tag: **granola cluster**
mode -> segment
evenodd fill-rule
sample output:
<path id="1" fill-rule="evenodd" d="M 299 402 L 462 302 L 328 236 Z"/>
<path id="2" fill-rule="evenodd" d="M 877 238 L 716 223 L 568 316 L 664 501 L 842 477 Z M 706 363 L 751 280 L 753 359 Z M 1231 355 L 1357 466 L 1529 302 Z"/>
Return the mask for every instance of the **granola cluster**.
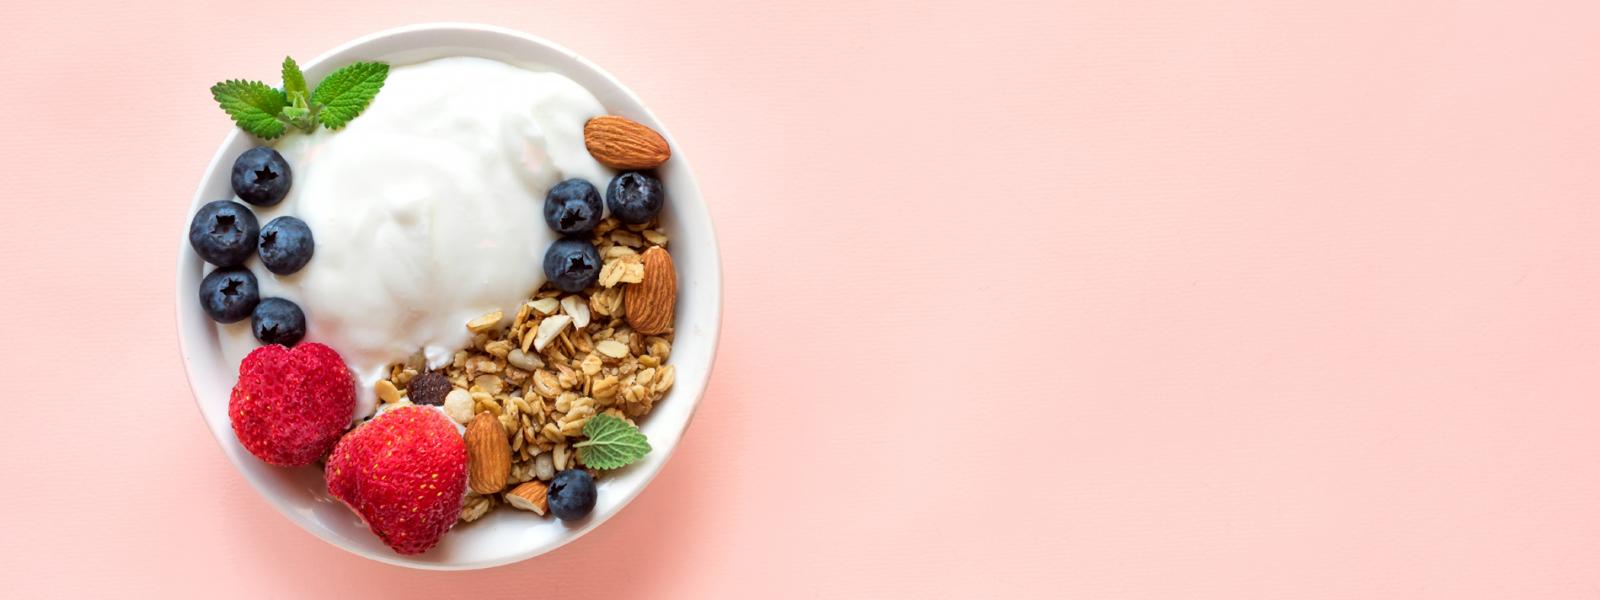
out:
<path id="1" fill-rule="evenodd" d="M 584 426 L 594 414 L 607 413 L 631 422 L 649 413 L 675 382 L 674 367 L 666 363 L 672 348 L 672 332 L 649 337 L 634 331 L 624 319 L 624 284 L 640 282 L 644 272 L 640 253 L 652 246 L 667 246 L 667 237 L 656 221 L 640 225 L 624 225 L 610 216 L 594 229 L 592 241 L 604 260 L 598 283 L 578 294 L 565 294 L 546 283 L 508 319 L 498 310 L 466 324 L 474 334 L 468 347 L 456 353 L 451 363 L 438 370 L 452 386 L 444 401 L 444 411 L 461 424 L 481 413 L 491 413 L 507 431 L 511 443 L 512 466 L 508 489 L 531 480 L 549 481 L 556 472 L 580 465 L 571 444 L 581 440 Z M 410 404 L 406 390 L 425 371 L 425 360 L 420 354 L 391 367 L 389 377 L 377 384 L 378 395 L 388 407 Z M 499 495 L 468 494 L 460 518 L 473 521 L 493 508 Z"/>

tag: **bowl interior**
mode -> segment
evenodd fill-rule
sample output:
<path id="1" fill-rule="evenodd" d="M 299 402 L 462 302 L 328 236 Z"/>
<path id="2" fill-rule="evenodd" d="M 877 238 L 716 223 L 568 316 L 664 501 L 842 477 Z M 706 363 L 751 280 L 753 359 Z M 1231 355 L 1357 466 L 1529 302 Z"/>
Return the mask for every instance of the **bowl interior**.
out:
<path id="1" fill-rule="evenodd" d="M 564 74 L 589 89 L 609 111 L 639 121 L 661 132 L 672 145 L 675 157 L 659 170 L 669 198 L 662 217 L 669 234 L 680 287 L 672 358 L 677 373 L 675 386 L 641 423 L 654 449 L 645 459 L 625 469 L 611 472 L 600 482 L 598 506 L 585 521 L 571 525 L 504 507 L 473 523 L 459 524 L 437 547 L 420 556 L 399 557 L 370 533 L 355 514 L 327 494 L 321 470 L 314 466 L 292 469 L 273 467 L 257 460 L 239 445 L 228 421 L 227 402 L 237 374 L 222 356 L 216 328 L 199 307 L 197 292 L 204 265 L 180 234 L 177 287 L 180 346 L 193 392 L 208 427 L 242 475 L 285 516 L 327 542 L 371 559 L 415 568 L 473 569 L 520 561 L 553 549 L 591 530 L 622 508 L 648 484 L 676 447 L 704 390 L 714 356 L 720 317 L 720 264 L 710 219 L 685 158 L 667 131 L 631 92 L 602 70 L 568 50 L 534 36 L 487 26 L 435 23 L 390 30 L 360 38 L 302 65 L 313 82 L 334 68 L 356 60 L 384 60 L 396 66 L 449 56 L 477 56 Z M 209 164 L 184 221 L 205 201 L 232 197 L 228 174 L 234 157 L 255 143 L 236 129 L 230 133 Z"/>

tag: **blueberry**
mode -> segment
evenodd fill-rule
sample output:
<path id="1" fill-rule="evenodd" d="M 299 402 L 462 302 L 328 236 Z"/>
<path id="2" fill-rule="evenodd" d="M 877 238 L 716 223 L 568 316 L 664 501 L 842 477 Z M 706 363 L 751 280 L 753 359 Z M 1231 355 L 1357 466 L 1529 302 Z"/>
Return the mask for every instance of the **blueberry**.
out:
<path id="1" fill-rule="evenodd" d="M 262 145 L 246 151 L 237 158 L 232 169 L 231 182 L 232 188 L 238 197 L 251 204 L 259 206 L 270 206 L 278 204 L 287 194 L 292 182 L 292 173 L 286 160 L 274 149 Z"/>
<path id="2" fill-rule="evenodd" d="M 603 215 L 603 208 L 600 195 L 597 189 L 587 181 L 579 179 L 568 179 L 551 188 L 546 197 L 544 207 L 544 218 L 548 226 L 553 230 L 564 235 L 587 233 L 600 223 Z"/>
<path id="3" fill-rule="evenodd" d="M 253 250 L 258 228 L 257 220 L 248 207 L 230 200 L 216 200 L 203 205 L 194 216 L 189 229 L 189 242 L 197 254 L 207 262 L 222 267 L 239 265 L 249 258 Z"/>
<path id="4" fill-rule="evenodd" d="M 555 516 L 565 521 L 581 519 L 589 514 L 596 504 L 597 493 L 594 481 L 587 471 L 580 469 L 569 469 L 557 473 L 548 485 L 547 496 L 548 508 Z"/>
<path id="5" fill-rule="evenodd" d="M 311 259 L 314 252 L 314 240 L 310 229 L 303 220 L 291 216 L 282 216 L 272 220 L 260 229 L 259 244 L 259 255 L 263 264 L 267 269 L 276 274 L 285 275 L 291 274 L 299 270 Z"/>
<path id="6" fill-rule="evenodd" d="M 612 214 L 624 223 L 639 224 L 648 222 L 660 212 L 664 202 L 664 191 L 660 180 L 644 172 L 626 172 L 612 179 L 606 193 L 606 203 Z"/>
<path id="7" fill-rule="evenodd" d="M 227 267 L 214 270 L 204 278 L 199 287 L 199 299 L 204 310 L 213 320 L 222 323 L 233 323 L 249 317 L 259 302 L 259 290 L 255 276 L 247 269 L 240 267 Z"/>
<path id="8" fill-rule="evenodd" d="M 264 344 L 276 344 L 291 347 L 303 338 L 306 332 L 306 325 L 304 313 L 296 304 L 286 299 L 273 297 L 261 300 L 251 315 L 252 330 L 256 338 Z"/>
<path id="9" fill-rule="evenodd" d="M 601 258 L 597 249 L 587 240 L 575 238 L 563 238 L 551 244 L 543 260 L 543 268 L 547 278 L 558 288 L 567 292 L 579 292 L 596 282 L 601 268 Z"/>

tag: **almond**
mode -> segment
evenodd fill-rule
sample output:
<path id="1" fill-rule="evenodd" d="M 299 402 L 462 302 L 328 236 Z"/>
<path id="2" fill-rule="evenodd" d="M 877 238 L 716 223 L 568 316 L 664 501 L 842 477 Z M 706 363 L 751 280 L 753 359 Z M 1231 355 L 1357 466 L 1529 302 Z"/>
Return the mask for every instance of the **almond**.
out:
<path id="1" fill-rule="evenodd" d="M 547 485 L 536 480 L 520 484 L 505 495 L 505 500 L 512 506 L 519 509 L 531 511 L 541 516 L 546 514 L 547 506 Z"/>
<path id="2" fill-rule="evenodd" d="M 672 259 L 666 250 L 655 245 L 643 253 L 644 276 L 640 282 L 628 285 L 624 296 L 626 320 L 637 332 L 647 335 L 654 335 L 664 333 L 671 329 L 674 315 L 677 286 L 675 271 Z"/>
<path id="3" fill-rule="evenodd" d="M 511 471 L 511 451 L 506 431 L 498 419 L 488 411 L 477 414 L 467 427 L 465 434 L 469 463 L 469 486 L 475 492 L 485 495 L 496 493 L 505 487 Z"/>
<path id="4" fill-rule="evenodd" d="M 667 161 L 671 154 L 668 144 L 660 134 L 642 124 L 620 116 L 605 115 L 590 119 L 584 126 L 584 141 L 589 152 L 597 161 L 611 168 L 622 170 L 634 170 L 655 168 Z"/>

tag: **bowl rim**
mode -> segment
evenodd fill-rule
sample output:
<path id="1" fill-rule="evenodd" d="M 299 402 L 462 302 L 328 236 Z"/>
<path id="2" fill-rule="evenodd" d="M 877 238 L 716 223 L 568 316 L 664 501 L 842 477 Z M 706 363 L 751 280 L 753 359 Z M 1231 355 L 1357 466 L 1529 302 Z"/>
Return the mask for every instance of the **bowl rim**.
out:
<path id="1" fill-rule="evenodd" d="M 715 224 L 690 164 L 671 134 L 639 96 L 608 71 L 579 54 L 544 37 L 505 27 L 470 22 L 438 21 L 399 26 L 362 35 L 338 45 L 301 64 L 307 70 L 352 49 L 387 38 L 431 31 L 468 33 L 510 37 L 544 47 L 561 55 L 613 85 L 638 108 L 674 149 L 672 160 L 680 164 L 687 185 L 692 188 L 705 223 L 705 239 L 699 242 L 709 250 L 700 261 L 710 261 L 703 268 L 714 279 L 709 287 L 710 317 L 707 328 L 708 349 L 704 376 L 690 395 L 673 398 L 691 404 L 669 448 L 657 448 L 664 456 L 642 473 L 643 480 L 620 500 L 613 511 L 587 520 L 581 527 L 571 528 L 552 545 L 512 553 L 490 560 L 467 563 L 425 562 L 391 552 L 377 553 L 345 544 L 341 538 L 308 525 L 295 516 L 287 500 L 266 487 L 265 483 L 249 475 L 234 452 L 229 452 L 219 432 L 204 421 L 207 411 L 195 386 L 195 357 L 185 336 L 183 295 L 190 292 L 182 278 L 192 254 L 186 235 L 192 211 L 186 211 L 177 254 L 176 294 L 173 298 L 178 350 L 191 396 L 207 430 L 237 473 L 285 519 L 325 542 L 350 553 L 382 563 L 420 570 L 453 571 L 484 569 L 525 561 L 555 550 L 589 533 L 622 511 L 648 487 L 671 459 L 699 408 L 714 371 L 722 327 L 723 271 Z M 202 173 L 214 174 L 229 154 L 228 149 L 244 132 L 232 126 Z M 191 200 L 191 208 L 204 202 L 207 175 L 202 175 Z"/>

